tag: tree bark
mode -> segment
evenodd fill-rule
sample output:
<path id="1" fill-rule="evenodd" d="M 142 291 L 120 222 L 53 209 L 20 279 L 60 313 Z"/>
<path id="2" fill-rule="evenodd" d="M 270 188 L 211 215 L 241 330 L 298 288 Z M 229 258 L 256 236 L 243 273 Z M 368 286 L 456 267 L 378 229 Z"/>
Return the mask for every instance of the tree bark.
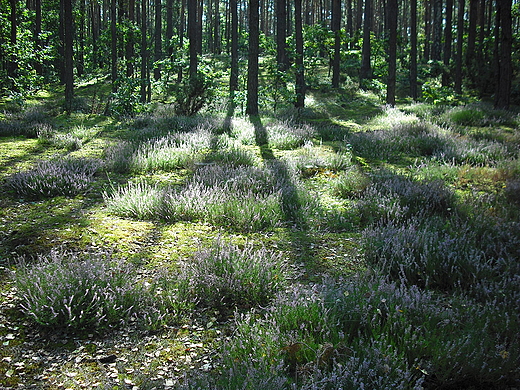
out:
<path id="1" fill-rule="evenodd" d="M 154 63 L 155 61 L 154 70 L 154 78 L 157 82 L 161 77 L 161 67 L 159 63 L 162 58 L 162 0 L 155 0 L 155 21 L 154 44 Z"/>
<path id="2" fill-rule="evenodd" d="M 147 1 L 141 0 L 141 67 L 140 71 L 141 75 L 140 96 L 140 100 L 143 104 L 147 102 L 148 70 L 148 58 L 147 35 Z"/>
<path id="3" fill-rule="evenodd" d="M 410 53 L 410 94 L 413 100 L 416 101 L 418 97 L 417 82 L 417 21 L 417 0 L 410 0 L 410 42 L 411 46 Z"/>
<path id="4" fill-rule="evenodd" d="M 304 64 L 303 30 L 302 21 L 302 0 L 295 0 L 295 30 L 296 52 L 295 65 L 296 63 L 296 71 L 295 90 L 296 96 L 295 107 L 300 108 L 304 107 L 305 95 L 305 87 Z"/>
<path id="5" fill-rule="evenodd" d="M 64 19 L 63 23 L 64 27 L 64 71 L 65 93 L 65 109 L 67 112 L 71 112 L 73 107 L 74 89 L 73 59 L 73 36 L 74 32 L 73 23 L 72 0 L 63 0 L 63 15 Z"/>
<path id="6" fill-rule="evenodd" d="M 449 86 L 450 82 L 450 74 L 449 69 L 451 57 L 452 33 L 452 27 L 453 5 L 453 0 L 446 0 L 446 23 L 444 31 L 444 41 L 443 60 L 444 68 L 442 78 L 442 86 Z"/>
<path id="7" fill-rule="evenodd" d="M 257 116 L 259 112 L 258 109 L 258 83 L 259 61 L 259 0 L 250 0 L 249 5 L 249 42 L 248 65 L 247 88 L 247 93 L 246 114 L 250 116 Z"/>
<path id="8" fill-rule="evenodd" d="M 237 0 L 230 0 L 231 26 L 231 62 L 230 85 L 230 91 L 232 95 L 238 88 L 238 76 L 239 72 L 238 65 L 238 19 Z"/>
<path id="9" fill-rule="evenodd" d="M 499 47 L 498 56 L 499 54 L 498 62 L 497 89 L 495 97 L 495 108 L 500 109 L 508 109 L 510 104 L 510 97 L 512 81 L 512 65 L 511 61 L 512 41 L 512 16 L 511 12 L 512 4 L 512 0 L 497 0 L 497 16 L 500 21 Z"/>
<path id="10" fill-rule="evenodd" d="M 372 74 L 371 61 L 371 44 L 370 39 L 372 15 L 372 10 L 371 4 L 373 0 L 365 0 L 364 20 L 363 29 L 362 61 L 360 72 L 360 84 L 363 80 L 371 78 Z"/>
<path id="11" fill-rule="evenodd" d="M 276 38 L 277 60 L 278 70 L 281 72 L 285 72 L 288 68 L 287 52 L 286 47 L 287 23 L 287 7 L 286 0 L 277 0 L 276 5 L 277 5 L 276 12 Z"/>
<path id="12" fill-rule="evenodd" d="M 198 42 L 197 15 L 198 1 L 188 0 L 188 28 L 189 50 L 189 74 L 190 78 L 196 76 L 198 69 Z"/>
<path id="13" fill-rule="evenodd" d="M 395 104 L 396 78 L 396 68 L 397 46 L 397 31 L 398 9 L 398 0 L 388 0 L 387 6 L 389 39 L 388 58 L 388 67 L 387 90 L 386 103 L 393 107 Z"/>
<path id="14" fill-rule="evenodd" d="M 110 20 L 111 42 L 111 75 L 112 89 L 114 92 L 117 88 L 116 81 L 118 76 L 117 71 L 117 32 L 116 28 L 117 24 L 116 5 L 116 0 L 111 0 L 110 7 L 111 5 L 110 12 Z M 69 1 L 71 0 L 64 0 Z"/>
<path id="15" fill-rule="evenodd" d="M 432 60 L 437 61 L 441 61 L 442 41 L 441 39 L 442 35 L 442 6 L 443 0 L 434 0 L 433 5 L 433 27 L 433 35 L 431 56 Z"/>
<path id="16" fill-rule="evenodd" d="M 461 94 L 462 92 L 462 80 L 463 76 L 462 72 L 463 54 L 463 48 L 464 26 L 464 18 L 465 0 L 459 0 L 458 3 L 457 29 L 457 37 L 456 54 L 455 75 L 455 79 L 454 88 L 456 93 Z"/>
<path id="17" fill-rule="evenodd" d="M 332 87 L 335 88 L 339 88 L 340 76 L 340 61 L 341 37 L 340 33 L 341 19 L 341 0 L 332 0 L 332 30 L 334 33 L 335 40 L 334 47 L 334 54 L 332 68 L 333 68 Z"/>

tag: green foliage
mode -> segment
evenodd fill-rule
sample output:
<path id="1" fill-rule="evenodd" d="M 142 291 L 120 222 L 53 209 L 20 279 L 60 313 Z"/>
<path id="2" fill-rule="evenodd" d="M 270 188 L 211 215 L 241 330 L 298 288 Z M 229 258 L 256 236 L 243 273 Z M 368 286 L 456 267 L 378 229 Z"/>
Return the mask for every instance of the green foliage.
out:
<path id="1" fill-rule="evenodd" d="M 112 93 L 110 105 L 109 107 L 111 114 L 117 117 L 125 117 L 129 116 L 132 117 L 144 109 L 143 105 L 140 101 L 140 96 L 139 92 L 140 84 L 140 80 L 138 79 L 120 76 L 116 82 L 116 91 Z"/>
<path id="2" fill-rule="evenodd" d="M 179 288 L 194 297 L 195 301 L 200 305 L 216 308 L 225 308 L 232 310 L 235 306 L 248 307 L 265 306 L 286 284 L 286 267 L 280 255 L 268 251 L 264 248 L 255 250 L 252 245 L 247 243 L 243 249 L 217 239 L 210 247 L 199 250 L 192 259 L 186 261 L 182 264 L 179 279 Z"/>
<path id="3" fill-rule="evenodd" d="M 88 191 L 93 180 L 94 175 L 100 167 L 99 161 L 90 159 L 77 159 L 70 158 L 62 160 L 48 160 L 40 161 L 35 167 L 30 170 L 16 173 L 10 176 L 7 181 L 7 186 L 16 192 L 17 195 L 31 199 L 38 199 L 58 196 L 62 195 L 67 196 L 73 196 Z"/>
<path id="4" fill-rule="evenodd" d="M 47 256 L 41 256 L 36 264 L 21 261 L 13 274 L 13 280 L 20 294 L 22 311 L 27 318 L 42 326 L 50 328 L 66 328 L 72 330 L 94 329 L 99 330 L 121 325 L 139 312 L 145 305 L 143 300 L 148 299 L 146 290 L 135 285 L 135 271 L 121 261 L 117 262 L 104 255 L 94 255 L 82 258 L 75 254 L 53 251 Z"/>
<path id="5" fill-rule="evenodd" d="M 195 75 L 183 80 L 183 82 L 176 86 L 174 93 L 175 102 L 177 115 L 192 116 L 198 113 L 205 105 L 209 104 L 210 100 L 215 92 L 214 77 L 211 75 L 200 71 Z"/>

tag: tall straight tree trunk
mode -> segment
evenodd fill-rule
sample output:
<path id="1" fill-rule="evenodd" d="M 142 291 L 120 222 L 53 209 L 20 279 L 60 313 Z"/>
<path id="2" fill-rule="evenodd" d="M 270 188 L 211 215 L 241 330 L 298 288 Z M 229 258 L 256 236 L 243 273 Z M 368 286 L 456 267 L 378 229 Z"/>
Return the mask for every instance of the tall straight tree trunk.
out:
<path id="1" fill-rule="evenodd" d="M 295 61 L 296 69 L 295 92 L 296 94 L 295 107 L 300 108 L 304 107 L 305 95 L 305 91 L 304 60 L 303 30 L 302 21 L 302 0 L 295 0 L 295 30 L 296 56 Z"/>
<path id="2" fill-rule="evenodd" d="M 469 20 L 467 41 L 466 62 L 466 68 L 468 71 L 467 75 L 469 80 L 471 81 L 471 87 L 475 87 L 478 81 L 478 77 L 477 73 L 478 65 L 476 62 L 476 44 L 477 28 L 478 10 L 478 6 L 479 0 L 469 0 Z"/>
<path id="3" fill-rule="evenodd" d="M 125 46 L 126 70 L 126 77 L 133 77 L 134 73 L 134 58 L 135 54 L 134 47 L 134 35 L 131 31 L 127 38 Z M 135 0 L 128 0 L 128 19 L 131 25 L 133 26 L 135 22 Z"/>
<path id="4" fill-rule="evenodd" d="M 85 41 L 85 29 L 86 7 L 85 0 L 79 0 L 79 20 L 80 18 L 79 25 L 78 44 L 79 48 L 76 61 L 77 73 L 78 77 L 82 76 L 84 72 L 84 63 Z"/>
<path id="5" fill-rule="evenodd" d="M 220 27 L 221 29 L 220 22 L 220 4 L 219 0 L 214 0 L 215 2 L 214 32 L 213 36 L 214 44 L 213 42 L 214 50 L 215 54 L 221 54 L 221 48 Z"/>
<path id="6" fill-rule="evenodd" d="M 286 0 L 277 0 L 276 3 L 277 6 L 276 11 L 276 38 L 277 60 L 278 70 L 281 72 L 285 72 L 288 68 L 289 64 L 287 58 L 286 42 L 287 26 L 287 7 Z"/>
<path id="7" fill-rule="evenodd" d="M 433 14 L 433 34 L 431 55 L 431 59 L 435 61 L 441 61 L 442 41 L 442 12 L 443 0 L 434 0 L 432 8 Z"/>
<path id="8" fill-rule="evenodd" d="M 161 67 L 159 62 L 162 58 L 162 0 L 155 0 L 155 21 L 154 44 L 154 59 L 155 63 L 154 68 L 154 78 L 156 81 L 160 79 L 161 75 Z"/>
<path id="9" fill-rule="evenodd" d="M 64 29 L 64 71 L 65 93 L 65 109 L 68 113 L 72 111 L 74 94 L 74 85 L 73 62 L 73 38 L 74 30 L 73 23 L 72 0 L 62 0 L 63 4 L 63 15 L 64 19 L 63 23 Z"/>
<path id="10" fill-rule="evenodd" d="M 257 116 L 259 111 L 258 108 L 258 84 L 259 62 L 259 0 L 250 0 L 249 5 L 249 43 L 248 64 L 247 87 L 247 93 L 246 114 L 250 116 Z"/>
<path id="11" fill-rule="evenodd" d="M 198 1 L 188 0 L 188 29 L 189 51 L 189 75 L 191 79 L 196 76 L 198 69 L 198 46 L 197 15 Z"/>
<path id="12" fill-rule="evenodd" d="M 424 61 L 429 61 L 431 58 L 431 7 L 431 0 L 424 0 L 424 34 L 425 34 L 423 55 Z"/>
<path id="13" fill-rule="evenodd" d="M 238 88 L 238 77 L 239 73 L 238 62 L 238 19 L 237 0 L 230 0 L 231 26 L 231 62 L 230 85 L 230 91 L 232 96 Z"/>
<path id="14" fill-rule="evenodd" d="M 332 85 L 333 88 L 339 88 L 340 76 L 340 63 L 341 41 L 340 29 L 341 23 L 341 0 L 332 0 L 332 30 L 334 33 L 335 38 L 334 49 L 334 54 L 332 68 L 333 68 Z"/>
<path id="15" fill-rule="evenodd" d="M 499 19 L 499 34 L 498 38 L 499 48 L 497 52 L 498 56 L 498 71 L 496 85 L 497 85 L 495 97 L 495 108 L 502 109 L 508 109 L 510 104 L 510 97 L 512 82 L 512 65 L 511 61 L 512 41 L 512 14 L 511 10 L 512 6 L 512 0 L 497 0 L 497 19 Z"/>
<path id="16" fill-rule="evenodd" d="M 444 69 L 442 77 L 442 85 L 447 87 L 450 83 L 450 75 L 449 68 L 451 57 L 452 33 L 452 27 L 453 5 L 453 0 L 446 0 L 446 23 L 444 31 L 444 42 L 443 59 Z"/>
<path id="17" fill-rule="evenodd" d="M 36 56 L 37 56 L 34 65 L 35 70 L 38 75 L 42 76 L 43 72 L 42 59 L 40 54 L 42 51 L 42 43 L 40 35 L 41 35 L 42 21 L 42 15 L 41 0 L 35 0 L 35 14 L 34 37 L 34 45 Z"/>
<path id="18" fill-rule="evenodd" d="M 371 45 L 370 38 L 372 18 L 372 8 L 371 4 L 373 0 L 365 0 L 364 20 L 363 31 L 362 61 L 360 72 L 360 83 L 362 84 L 363 80 L 370 79 L 372 75 L 371 60 Z"/>
<path id="19" fill-rule="evenodd" d="M 141 0 L 141 67 L 140 72 L 141 76 L 140 95 L 140 100 L 143 104 L 147 102 L 148 70 L 148 58 L 147 35 L 147 0 Z"/>
<path id="20" fill-rule="evenodd" d="M 17 0 L 10 0 L 10 12 L 9 16 L 10 26 L 10 43 L 13 48 L 17 47 L 16 46 L 17 40 Z M 16 59 L 15 54 L 11 54 L 9 59 L 8 68 L 8 75 L 13 81 L 16 77 L 18 67 Z"/>
<path id="21" fill-rule="evenodd" d="M 173 0 L 166 0 L 166 29 L 165 33 L 166 49 L 167 54 L 170 59 L 173 54 L 173 47 L 172 43 L 173 33 Z"/>
<path id="22" fill-rule="evenodd" d="M 398 0 L 388 0 L 387 7 L 387 16 L 389 37 L 388 58 L 388 66 L 387 89 L 386 103 L 393 107 L 395 104 L 396 78 L 396 68 L 397 46 L 397 32 L 398 10 Z"/>
<path id="23" fill-rule="evenodd" d="M 463 48 L 464 26 L 464 20 L 465 0 L 459 0 L 458 3 L 457 29 L 457 35 L 456 56 L 455 73 L 455 77 L 454 88 L 456 93 L 461 94 L 462 92 L 462 82 L 463 76 L 462 72 L 463 58 Z"/>
<path id="24" fill-rule="evenodd" d="M 185 24 L 186 26 L 185 20 L 186 0 L 180 0 L 180 8 L 179 19 L 180 21 L 178 27 L 178 47 L 179 51 L 183 51 L 184 42 Z M 178 74 L 178 82 L 181 82 L 183 77 L 183 71 L 182 67 L 179 67 Z M 191 62 L 191 50 L 190 53 L 190 64 Z M 189 35 L 189 30 L 188 33 Z"/>
<path id="25" fill-rule="evenodd" d="M 112 89 L 114 92 L 117 88 L 116 81 L 118 76 L 117 73 L 117 32 L 116 28 L 117 24 L 116 5 L 116 0 L 111 0 L 110 7 L 111 5 L 110 11 L 110 18 L 111 40 L 111 75 Z"/>
<path id="26" fill-rule="evenodd" d="M 410 53 L 410 94 L 413 100 L 416 101 L 418 97 L 417 82 L 417 52 L 418 54 L 417 45 L 417 0 L 410 0 L 410 42 L 411 46 Z"/>

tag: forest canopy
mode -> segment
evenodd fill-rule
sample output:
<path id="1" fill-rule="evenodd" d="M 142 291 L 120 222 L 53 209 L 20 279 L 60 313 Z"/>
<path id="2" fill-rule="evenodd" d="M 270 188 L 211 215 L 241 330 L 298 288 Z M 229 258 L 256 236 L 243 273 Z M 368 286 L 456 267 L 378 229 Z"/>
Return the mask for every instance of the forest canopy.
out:
<path id="1" fill-rule="evenodd" d="M 302 106 L 306 88 L 317 88 L 328 83 L 334 88 L 355 85 L 381 94 L 391 106 L 400 98 L 454 105 L 469 96 L 492 99 L 497 109 L 520 103 L 519 63 L 520 3 L 515 0 L 438 0 L 428 1 L 406 0 L 254 0 L 250 1 L 236 0 L 113 0 L 100 2 L 89 0 L 0 0 L 0 94 L 22 104 L 27 95 L 49 83 L 65 84 L 65 109 L 74 110 L 74 85 L 80 80 L 104 77 L 111 83 L 112 94 L 105 109 L 114 114 L 133 115 L 154 98 L 176 102 L 180 114 L 192 115 L 201 109 L 218 86 L 233 91 L 234 104 L 242 105 L 248 96 L 246 112 L 255 114 L 259 107 L 272 110 L 281 102 Z M 258 87 L 258 77 L 275 81 L 275 88 Z"/>

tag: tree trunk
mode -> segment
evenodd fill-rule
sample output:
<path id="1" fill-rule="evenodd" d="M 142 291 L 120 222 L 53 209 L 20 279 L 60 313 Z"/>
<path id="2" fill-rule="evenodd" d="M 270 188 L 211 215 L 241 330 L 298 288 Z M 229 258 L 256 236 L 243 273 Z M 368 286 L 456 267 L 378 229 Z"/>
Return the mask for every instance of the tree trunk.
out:
<path id="1" fill-rule="evenodd" d="M 230 0 L 231 26 L 231 62 L 230 85 L 230 91 L 232 95 L 238 88 L 238 76 L 239 72 L 238 63 L 238 19 L 237 0 Z"/>
<path id="2" fill-rule="evenodd" d="M 417 0 L 410 0 L 410 42 L 411 46 L 410 53 L 410 94 L 413 100 L 416 101 L 418 97 L 417 82 L 417 17 Z"/>
<path id="3" fill-rule="evenodd" d="M 510 97 L 512 82 L 512 65 L 511 61 L 512 43 L 512 14 L 511 10 L 512 6 L 512 0 L 497 0 L 497 17 L 501 21 L 499 22 L 500 30 L 499 38 L 498 65 L 499 64 L 496 85 L 497 83 L 497 91 L 495 97 L 495 108 L 502 109 L 508 109 L 510 104 Z"/>
<path id="4" fill-rule="evenodd" d="M 296 96 L 295 107 L 300 108 L 304 107 L 305 95 L 304 59 L 303 31 L 302 20 L 302 0 L 295 0 L 295 27 L 296 59 L 295 57 L 296 71 L 295 90 Z"/>
<path id="5" fill-rule="evenodd" d="M 362 84 L 363 80 L 370 79 L 372 75 L 371 62 L 371 44 L 370 39 L 371 27 L 372 15 L 371 4 L 373 0 L 365 0 L 364 20 L 363 31 L 362 61 L 360 72 L 360 83 Z"/>
<path id="6" fill-rule="evenodd" d="M 442 77 L 442 86 L 450 86 L 450 75 L 449 68 L 451 57 L 452 31 L 453 2 L 453 0 L 446 0 L 446 23 L 444 31 L 444 42 L 443 59 L 444 69 Z"/>
<path id="7" fill-rule="evenodd" d="M 462 80 L 463 76 L 462 72 L 463 54 L 463 48 L 464 26 L 464 18 L 465 0 L 459 0 L 458 3 L 457 29 L 457 37 L 456 54 L 455 75 L 455 79 L 454 88 L 456 93 L 461 94 L 462 92 Z"/>
<path id="8" fill-rule="evenodd" d="M 154 78 L 157 82 L 161 77 L 161 67 L 159 63 L 162 58 L 162 4 L 161 0 L 155 0 L 155 21 L 154 44 L 154 63 L 155 61 L 154 70 Z"/>
<path id="9" fill-rule="evenodd" d="M 65 109 L 67 112 L 71 112 L 73 107 L 74 87 L 73 62 L 73 36 L 74 32 L 73 23 L 72 0 L 62 0 L 63 4 L 63 15 L 64 19 L 63 23 L 64 29 L 64 71 L 65 93 Z"/>
<path id="10" fill-rule="evenodd" d="M 276 5 L 277 5 L 276 12 L 276 39 L 277 59 L 278 71 L 284 72 L 288 69 L 288 65 L 286 46 L 287 22 L 287 7 L 286 0 L 277 0 Z"/>
<path id="11" fill-rule="evenodd" d="M 248 65 L 247 88 L 247 97 L 246 114 L 250 116 L 258 116 L 258 83 L 259 61 L 259 0 L 250 0 L 249 5 L 249 42 Z"/>
<path id="12" fill-rule="evenodd" d="M 131 31 L 127 38 L 125 46 L 126 70 L 126 77 L 133 77 L 134 73 L 134 59 L 135 55 L 134 46 L 134 35 Z M 135 0 L 128 0 L 128 19 L 131 25 L 133 26 L 135 22 Z"/>
<path id="13" fill-rule="evenodd" d="M 42 50 L 42 44 L 40 34 L 41 36 L 42 19 L 42 15 L 41 0 L 35 0 L 35 17 L 34 36 L 35 52 L 37 57 L 34 66 L 36 73 L 41 76 L 43 75 L 43 70 L 41 54 Z"/>
<path id="14" fill-rule="evenodd" d="M 341 38 L 340 32 L 341 12 L 341 0 L 332 0 L 332 30 L 334 33 L 335 38 L 334 49 L 334 54 L 332 68 L 333 66 L 332 88 L 339 88 L 340 76 L 340 60 Z"/>
<path id="15" fill-rule="evenodd" d="M 397 46 L 397 31 L 398 9 L 398 0 L 388 0 L 387 6 L 389 39 L 388 56 L 388 67 L 387 90 L 386 103 L 393 107 L 395 104 L 396 78 L 396 68 Z"/>
<path id="16" fill-rule="evenodd" d="M 148 58 L 147 35 L 147 0 L 141 0 L 141 67 L 140 72 L 141 76 L 140 95 L 140 99 L 141 103 L 146 103 L 147 101 L 148 72 Z"/>
<path id="17" fill-rule="evenodd" d="M 195 77 L 197 73 L 198 69 L 198 40 L 197 42 L 198 35 L 197 26 L 198 24 L 197 19 L 197 15 L 198 1 L 188 0 L 188 28 L 189 50 L 189 74 L 190 78 Z"/>
<path id="18" fill-rule="evenodd" d="M 478 68 L 478 64 L 476 62 L 476 43 L 478 11 L 478 4 L 479 0 L 469 0 L 469 20 L 467 41 L 466 62 L 466 68 L 468 72 L 467 74 L 468 78 L 471 82 L 471 88 L 475 87 L 478 81 L 478 76 L 476 73 Z"/>
<path id="19" fill-rule="evenodd" d="M 423 58 L 426 62 L 430 60 L 431 56 L 431 0 L 424 0 L 424 34 L 425 36 L 424 41 L 424 45 Z"/>
<path id="20" fill-rule="evenodd" d="M 17 43 L 17 0 L 10 0 L 10 13 L 9 17 L 10 25 L 10 43 L 13 49 L 15 48 Z M 11 52 L 8 65 L 8 75 L 13 81 L 16 77 L 17 69 L 18 69 L 16 57 L 14 53 Z"/>
<path id="21" fill-rule="evenodd" d="M 443 0 L 434 0 L 433 5 L 433 35 L 431 55 L 432 60 L 437 61 L 441 61 L 442 41 L 442 6 Z"/>
<path id="22" fill-rule="evenodd" d="M 116 0 L 111 0 L 110 22 L 111 30 L 111 75 L 112 89 L 114 92 L 117 88 L 116 81 L 118 76 L 117 71 L 117 32 L 116 28 L 117 24 L 116 7 Z M 64 0 L 69 1 L 71 0 Z"/>

